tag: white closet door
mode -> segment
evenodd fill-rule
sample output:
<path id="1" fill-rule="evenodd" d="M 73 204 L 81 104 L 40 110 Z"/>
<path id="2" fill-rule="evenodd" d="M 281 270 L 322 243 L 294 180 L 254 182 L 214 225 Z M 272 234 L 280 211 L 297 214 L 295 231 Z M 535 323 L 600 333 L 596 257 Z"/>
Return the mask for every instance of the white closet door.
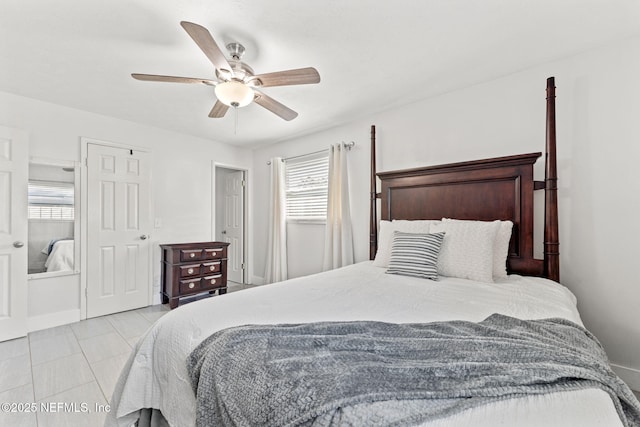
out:
<path id="1" fill-rule="evenodd" d="M 28 155 L 28 140 L 25 132 L 0 126 L 0 342 L 27 335 L 26 319 L 27 313 L 27 243 L 28 232 L 27 209 Z"/>
<path id="2" fill-rule="evenodd" d="M 151 230 L 149 189 L 150 185 L 149 153 L 140 151 L 88 143 L 87 172 L 88 181 L 87 212 L 87 317 L 94 317 L 137 308 L 149 305 L 150 285 L 149 277 L 150 249 L 149 230 Z"/>

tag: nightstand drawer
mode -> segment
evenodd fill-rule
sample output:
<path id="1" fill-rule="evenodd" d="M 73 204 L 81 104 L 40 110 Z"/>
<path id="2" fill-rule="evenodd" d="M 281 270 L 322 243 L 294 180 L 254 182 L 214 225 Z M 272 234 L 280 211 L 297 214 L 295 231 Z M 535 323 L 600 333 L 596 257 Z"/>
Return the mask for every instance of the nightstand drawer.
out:
<path id="1" fill-rule="evenodd" d="M 221 274 L 217 274 L 219 275 L 215 275 L 204 277 L 202 280 L 202 288 L 211 288 L 226 287 L 226 283 L 223 283 L 223 279 Z"/>
<path id="2" fill-rule="evenodd" d="M 212 259 L 219 259 L 226 258 L 226 247 L 224 247 L 219 248 L 205 248 L 203 252 L 204 252 L 203 259 L 207 260 Z"/>
<path id="3" fill-rule="evenodd" d="M 201 288 L 201 283 L 202 279 L 198 278 L 199 279 L 185 280 L 181 280 L 179 284 L 179 289 L 181 294 L 187 294 L 193 292 L 199 291 Z"/>
<path id="4" fill-rule="evenodd" d="M 217 273 L 221 272 L 222 268 L 222 261 L 213 261 L 215 262 L 203 263 L 202 265 L 202 269 L 201 271 L 203 275 Z"/>
<path id="5" fill-rule="evenodd" d="M 184 262 L 201 260 L 202 258 L 203 251 L 200 249 L 184 249 L 180 251 L 180 261 Z"/>
<path id="6" fill-rule="evenodd" d="M 179 266 L 180 274 L 179 272 L 180 277 L 199 276 L 201 273 L 201 265 L 199 264 L 191 264 L 187 265 L 183 265 Z"/>

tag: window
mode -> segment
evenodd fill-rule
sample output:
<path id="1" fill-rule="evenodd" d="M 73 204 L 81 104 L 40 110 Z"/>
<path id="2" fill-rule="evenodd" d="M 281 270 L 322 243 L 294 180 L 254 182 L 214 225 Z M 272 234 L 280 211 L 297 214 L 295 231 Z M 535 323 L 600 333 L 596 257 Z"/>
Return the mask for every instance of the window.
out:
<path id="1" fill-rule="evenodd" d="M 28 219 L 59 220 L 74 220 L 74 183 L 47 181 L 30 180 L 28 183 Z"/>
<path id="2" fill-rule="evenodd" d="M 286 160 L 285 169 L 286 202 L 287 220 L 309 220 L 313 221 L 326 220 L 327 210 L 328 182 L 328 172 L 329 162 L 328 151 L 321 152 Z"/>

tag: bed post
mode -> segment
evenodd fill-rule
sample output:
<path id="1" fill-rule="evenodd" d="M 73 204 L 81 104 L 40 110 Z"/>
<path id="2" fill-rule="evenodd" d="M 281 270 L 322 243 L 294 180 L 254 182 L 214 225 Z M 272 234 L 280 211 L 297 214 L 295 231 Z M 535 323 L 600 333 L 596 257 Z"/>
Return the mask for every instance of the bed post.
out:
<path id="1" fill-rule="evenodd" d="M 378 233 L 377 230 L 377 204 L 376 199 L 377 199 L 376 176 L 376 144 L 375 125 L 371 125 L 371 162 L 370 169 L 371 173 L 370 201 L 370 260 L 374 260 L 377 250 Z"/>
<path id="2" fill-rule="evenodd" d="M 555 117 L 555 84 L 554 77 L 549 77 L 547 81 L 546 140 L 545 173 L 545 215 L 544 238 L 544 276 L 550 279 L 559 282 L 560 278 L 559 269 L 559 244 L 558 221 L 557 184 L 556 130 Z"/>

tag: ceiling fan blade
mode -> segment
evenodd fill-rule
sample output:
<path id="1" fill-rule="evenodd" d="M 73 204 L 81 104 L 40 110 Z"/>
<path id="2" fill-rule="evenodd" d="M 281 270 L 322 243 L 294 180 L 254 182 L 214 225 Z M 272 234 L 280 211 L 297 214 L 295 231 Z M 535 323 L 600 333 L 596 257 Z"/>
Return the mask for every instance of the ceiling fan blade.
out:
<path id="1" fill-rule="evenodd" d="M 217 100 L 209 114 L 210 119 L 211 118 L 220 118 L 224 117 L 229 107 L 221 102 Z"/>
<path id="2" fill-rule="evenodd" d="M 254 101 L 259 105 L 272 112 L 287 121 L 292 120 L 298 116 L 298 113 L 294 111 L 270 97 L 265 94 L 255 90 L 254 91 L 256 95 Z"/>
<path id="3" fill-rule="evenodd" d="M 198 84 L 200 83 L 208 85 L 213 86 L 217 83 L 216 81 L 207 79 L 194 78 L 171 76 L 158 75 L 142 74 L 134 73 L 130 75 L 135 79 L 143 81 L 168 82 L 177 83 Z"/>
<path id="4" fill-rule="evenodd" d="M 181 21 L 180 25 L 184 28 L 189 35 L 205 54 L 216 68 L 220 71 L 232 72 L 232 68 L 210 33 L 207 29 L 197 24 L 185 21 Z"/>
<path id="5" fill-rule="evenodd" d="M 290 85 L 313 84 L 320 82 L 320 76 L 317 70 L 311 66 L 306 68 L 302 68 L 270 73 L 262 74 L 254 76 L 251 80 L 256 80 L 260 82 L 259 87 L 281 86 Z"/>

